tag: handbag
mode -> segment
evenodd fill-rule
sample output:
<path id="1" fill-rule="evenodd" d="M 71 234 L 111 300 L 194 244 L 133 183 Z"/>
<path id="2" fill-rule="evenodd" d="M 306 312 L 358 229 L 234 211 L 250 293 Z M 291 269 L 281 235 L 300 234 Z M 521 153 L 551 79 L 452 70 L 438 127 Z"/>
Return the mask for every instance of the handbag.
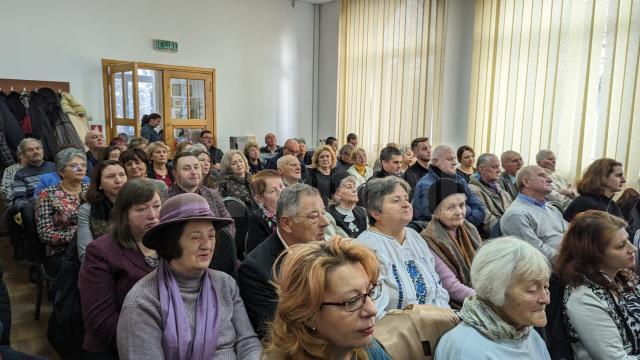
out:
<path id="1" fill-rule="evenodd" d="M 443 334 L 452 329 L 461 321 L 451 309 L 427 305 L 409 305 L 403 310 L 391 310 L 381 319 L 377 321 L 374 332 L 374 337 L 382 346 L 392 359 L 398 360 L 433 359 L 437 342 Z"/>

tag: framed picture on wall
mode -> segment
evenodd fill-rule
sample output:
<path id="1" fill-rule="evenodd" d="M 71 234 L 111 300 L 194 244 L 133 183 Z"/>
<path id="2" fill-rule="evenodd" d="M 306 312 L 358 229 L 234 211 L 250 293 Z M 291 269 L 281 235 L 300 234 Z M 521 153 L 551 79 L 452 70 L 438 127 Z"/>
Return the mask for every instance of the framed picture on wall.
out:
<path id="1" fill-rule="evenodd" d="M 177 97 L 173 97 L 172 100 L 172 108 L 182 108 L 184 103 L 183 98 Z"/>
<path id="2" fill-rule="evenodd" d="M 182 88 L 181 84 L 172 84 L 171 95 L 174 96 L 182 96 Z"/>

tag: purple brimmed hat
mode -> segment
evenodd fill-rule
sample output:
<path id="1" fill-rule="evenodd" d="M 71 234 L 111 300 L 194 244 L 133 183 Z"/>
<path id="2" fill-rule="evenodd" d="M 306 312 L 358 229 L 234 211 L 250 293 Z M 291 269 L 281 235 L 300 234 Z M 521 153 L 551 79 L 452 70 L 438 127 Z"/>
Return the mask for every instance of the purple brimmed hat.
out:
<path id="1" fill-rule="evenodd" d="M 193 193 L 183 193 L 175 196 L 169 199 L 164 203 L 160 213 L 159 223 L 145 232 L 142 238 L 142 242 L 147 248 L 155 249 L 165 240 L 161 233 L 173 224 L 184 222 L 202 220 L 208 220 L 212 221 L 214 228 L 218 229 L 233 223 L 233 219 L 217 217 L 211 212 L 208 202 L 200 195 Z"/>

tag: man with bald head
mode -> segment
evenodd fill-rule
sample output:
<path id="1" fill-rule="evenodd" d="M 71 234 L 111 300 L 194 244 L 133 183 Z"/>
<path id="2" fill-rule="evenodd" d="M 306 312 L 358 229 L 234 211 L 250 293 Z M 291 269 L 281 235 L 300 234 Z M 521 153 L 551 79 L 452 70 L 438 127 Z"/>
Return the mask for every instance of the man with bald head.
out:
<path id="1" fill-rule="evenodd" d="M 100 131 L 96 130 L 92 130 L 87 132 L 85 136 L 85 144 L 88 149 L 86 153 L 87 160 L 87 164 L 86 175 L 90 177 L 93 172 L 93 169 L 97 162 L 100 156 L 101 152 L 105 147 L 104 135 Z"/>
<path id="2" fill-rule="evenodd" d="M 278 155 L 275 156 L 268 160 L 265 168 L 269 169 L 278 170 L 278 160 L 282 157 L 287 155 L 291 155 L 295 157 L 299 157 L 301 150 L 300 145 L 296 139 L 291 138 L 286 140 L 283 146 L 279 151 Z M 303 179 L 306 177 L 307 171 L 305 164 L 299 162 L 301 175 Z"/>
<path id="3" fill-rule="evenodd" d="M 516 173 L 522 168 L 523 164 L 522 156 L 517 151 L 509 150 L 502 153 L 500 161 L 504 171 L 500 175 L 499 184 L 508 193 L 512 201 L 516 198 L 518 191 L 516 184 Z"/>
<path id="4" fill-rule="evenodd" d="M 448 178 L 456 181 L 464 187 L 466 196 L 466 211 L 465 218 L 475 226 L 480 228 L 484 219 L 484 208 L 479 198 L 470 190 L 466 181 L 461 175 L 456 172 L 457 158 L 455 151 L 450 146 L 444 145 L 440 145 L 434 149 L 431 155 L 431 165 L 426 175 L 421 178 L 416 185 L 412 202 L 414 210 L 414 219 L 425 221 L 429 221 L 432 215 L 429 210 L 428 191 L 431 185 L 441 178 Z"/>
<path id="5" fill-rule="evenodd" d="M 483 225 L 479 231 L 483 238 L 489 238 L 492 228 L 495 226 L 511 203 L 512 199 L 506 191 L 502 189 L 499 183 L 500 173 L 500 162 L 496 154 L 488 153 L 484 153 L 478 157 L 476 165 L 477 173 L 470 177 L 469 187 L 472 192 L 477 195 L 480 200 L 483 204 L 485 209 Z"/>
<path id="6" fill-rule="evenodd" d="M 552 182 L 552 191 L 546 196 L 546 200 L 560 209 L 560 211 L 564 212 L 568 206 L 578 195 L 576 188 L 572 187 L 566 179 L 556 172 L 556 157 L 553 151 L 545 149 L 539 151 L 535 158 L 538 165 L 545 170 Z"/>
<path id="7" fill-rule="evenodd" d="M 277 164 L 277 170 L 281 175 L 283 183 L 287 186 L 300 182 L 301 178 L 301 164 L 297 157 L 290 155 L 284 155 L 278 159 Z"/>
<path id="8" fill-rule="evenodd" d="M 267 133 L 265 136 L 265 146 L 260 148 L 260 152 L 262 153 L 271 154 L 278 152 L 281 148 L 277 143 L 277 139 L 275 134 L 271 133 Z"/>
<path id="9" fill-rule="evenodd" d="M 568 223 L 564 220 L 561 212 L 555 207 L 546 202 L 545 197 L 552 191 L 552 182 L 547 173 L 543 168 L 534 165 L 525 167 L 518 172 L 516 181 L 520 192 L 499 221 L 502 234 L 506 236 L 514 236 L 528 242 L 542 252 L 552 264 L 557 254 L 563 237 L 568 227 Z"/>

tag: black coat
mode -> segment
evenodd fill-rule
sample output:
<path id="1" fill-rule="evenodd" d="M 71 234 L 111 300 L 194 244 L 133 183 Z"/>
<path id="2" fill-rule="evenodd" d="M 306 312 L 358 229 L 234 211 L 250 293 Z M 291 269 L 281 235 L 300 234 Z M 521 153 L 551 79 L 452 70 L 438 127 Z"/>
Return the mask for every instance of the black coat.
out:
<path id="1" fill-rule="evenodd" d="M 249 225 L 247 236 L 247 244 L 246 253 L 248 254 L 253 250 L 260 244 L 268 237 L 273 234 L 272 228 L 268 223 L 266 216 L 261 208 L 257 209 L 250 214 Z"/>
<path id="2" fill-rule="evenodd" d="M 6 97 L 0 97 L 0 128 L 4 133 L 9 148 L 14 150 L 17 149 L 19 143 L 23 138 L 24 136 L 20 127 L 17 119 L 8 106 L 6 102 Z"/>
<path id="3" fill-rule="evenodd" d="M 586 194 L 582 194 L 573 200 L 566 208 L 563 215 L 564 219 L 569 222 L 579 213 L 589 210 L 598 210 L 606 212 L 612 215 L 624 218 L 621 210 L 618 204 L 610 198 L 602 195 Z"/>
<path id="4" fill-rule="evenodd" d="M 283 244 L 277 233 L 273 233 L 252 251 L 248 254 L 238 270 L 238 284 L 242 298 L 249 318 L 259 338 L 262 339 L 266 335 L 268 328 L 268 324 L 273 320 L 278 302 L 277 292 L 271 283 L 274 279 L 272 277 L 272 267 L 276 259 L 285 249 Z"/>

